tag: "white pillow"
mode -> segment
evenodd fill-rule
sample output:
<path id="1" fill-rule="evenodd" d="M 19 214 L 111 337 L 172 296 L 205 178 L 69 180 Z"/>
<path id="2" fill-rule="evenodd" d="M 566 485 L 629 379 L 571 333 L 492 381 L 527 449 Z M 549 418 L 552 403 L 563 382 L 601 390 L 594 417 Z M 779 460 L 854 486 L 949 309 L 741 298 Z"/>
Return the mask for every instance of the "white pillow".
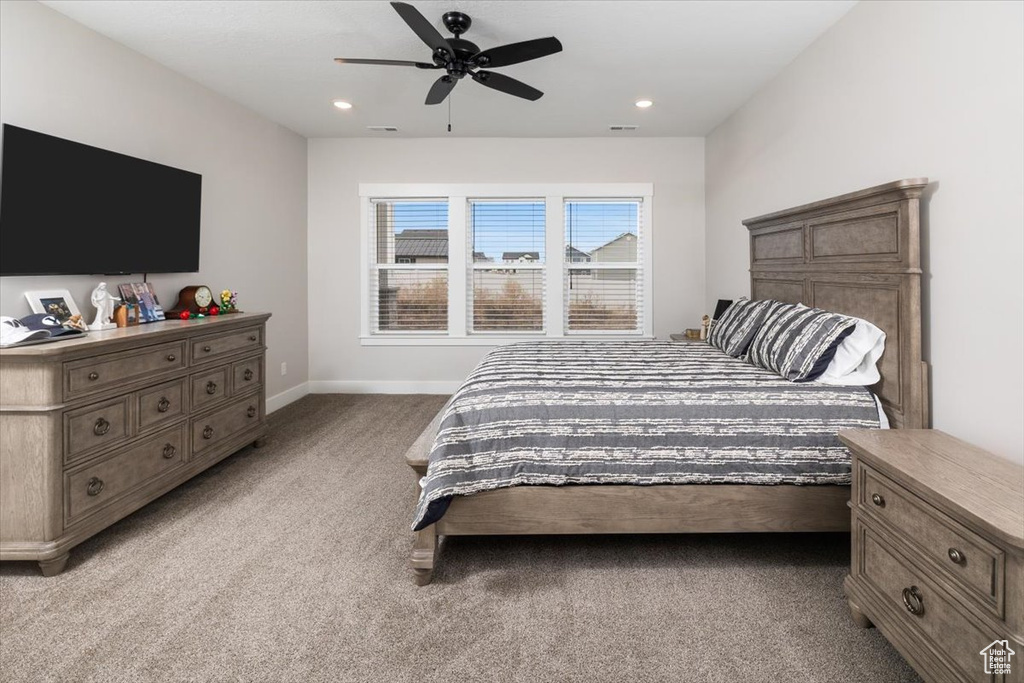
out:
<path id="1" fill-rule="evenodd" d="M 817 380 L 828 385 L 867 386 L 877 383 L 881 378 L 877 368 L 877 363 L 884 351 L 886 335 L 881 329 L 866 320 L 855 318 L 857 322 L 853 332 L 845 338 L 837 349 L 836 354 L 826 370 Z"/>

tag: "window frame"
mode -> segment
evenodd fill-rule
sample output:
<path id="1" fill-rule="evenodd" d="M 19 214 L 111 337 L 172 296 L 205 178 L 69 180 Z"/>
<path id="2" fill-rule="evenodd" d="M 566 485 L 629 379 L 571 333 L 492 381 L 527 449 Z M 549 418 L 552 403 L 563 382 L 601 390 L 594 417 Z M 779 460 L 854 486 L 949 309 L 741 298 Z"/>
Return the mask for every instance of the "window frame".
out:
<path id="1" fill-rule="evenodd" d="M 652 297 L 653 293 L 654 193 L 653 183 L 433 184 L 373 183 L 359 185 L 360 211 L 360 343 L 365 346 L 491 346 L 523 340 L 653 339 Z M 374 200 L 411 200 L 421 198 L 448 199 L 448 332 L 373 332 L 370 284 L 371 205 Z M 638 332 L 598 331 L 569 333 L 564 293 L 567 265 L 565 259 L 565 202 L 573 200 L 616 200 L 639 200 L 642 204 L 639 244 L 640 292 L 643 301 Z M 516 201 L 544 199 L 545 205 L 545 262 L 542 266 L 545 280 L 544 321 L 543 332 L 471 332 L 469 308 L 474 267 L 470 250 L 469 201 L 494 199 Z"/>

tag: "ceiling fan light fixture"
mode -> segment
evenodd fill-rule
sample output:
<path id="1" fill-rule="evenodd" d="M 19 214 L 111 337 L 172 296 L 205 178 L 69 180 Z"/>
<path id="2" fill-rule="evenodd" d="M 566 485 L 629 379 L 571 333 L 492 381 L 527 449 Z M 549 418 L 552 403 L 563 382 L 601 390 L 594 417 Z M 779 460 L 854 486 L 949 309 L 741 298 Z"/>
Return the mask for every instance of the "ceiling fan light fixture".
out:
<path id="1" fill-rule="evenodd" d="M 635 102 L 635 106 L 639 108 L 644 109 L 651 107 L 653 105 L 653 101 L 646 99 L 642 99 Z"/>
<path id="2" fill-rule="evenodd" d="M 338 99 L 332 101 L 333 106 L 339 109 L 344 110 L 348 110 L 353 108 L 352 104 L 346 101 Z"/>

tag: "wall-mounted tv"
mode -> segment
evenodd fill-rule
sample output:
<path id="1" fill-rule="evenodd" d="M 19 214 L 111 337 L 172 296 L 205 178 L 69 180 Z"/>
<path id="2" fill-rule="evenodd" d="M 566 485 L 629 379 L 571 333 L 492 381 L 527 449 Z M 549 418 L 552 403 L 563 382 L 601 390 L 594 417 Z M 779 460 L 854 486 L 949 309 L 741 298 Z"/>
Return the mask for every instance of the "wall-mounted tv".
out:
<path id="1" fill-rule="evenodd" d="M 0 175 L 0 275 L 115 274 L 140 273 L 195 272 L 199 270 L 199 252 L 202 175 L 6 124 L 3 129 Z"/>

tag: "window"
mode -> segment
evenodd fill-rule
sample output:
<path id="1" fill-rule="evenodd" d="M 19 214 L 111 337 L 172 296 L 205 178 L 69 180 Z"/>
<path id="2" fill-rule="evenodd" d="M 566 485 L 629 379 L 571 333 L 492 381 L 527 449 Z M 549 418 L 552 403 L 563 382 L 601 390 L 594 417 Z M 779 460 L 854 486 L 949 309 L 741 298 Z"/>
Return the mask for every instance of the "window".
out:
<path id="1" fill-rule="evenodd" d="M 422 185 L 360 185 L 367 255 L 363 267 L 363 344 L 380 345 L 493 344 L 515 339 L 653 336 L 650 309 L 650 206 L 653 192 L 650 184 L 590 184 L 456 185 L 426 184 Z"/>
<path id="2" fill-rule="evenodd" d="M 515 201 L 505 200 L 470 200 L 470 250 L 472 262 L 471 300 L 469 325 L 471 332 L 540 332 L 544 329 L 545 203 L 540 200 Z"/>
<path id="3" fill-rule="evenodd" d="M 565 247 L 566 277 L 565 289 L 566 326 L 567 332 L 592 331 L 636 332 L 640 330 L 642 311 L 640 232 L 641 220 L 641 202 L 634 200 L 567 200 L 565 204 Z"/>
<path id="4" fill-rule="evenodd" d="M 372 310 L 375 332 L 442 332 L 448 330 L 448 204 L 446 200 L 381 200 L 372 202 L 373 241 Z"/>

